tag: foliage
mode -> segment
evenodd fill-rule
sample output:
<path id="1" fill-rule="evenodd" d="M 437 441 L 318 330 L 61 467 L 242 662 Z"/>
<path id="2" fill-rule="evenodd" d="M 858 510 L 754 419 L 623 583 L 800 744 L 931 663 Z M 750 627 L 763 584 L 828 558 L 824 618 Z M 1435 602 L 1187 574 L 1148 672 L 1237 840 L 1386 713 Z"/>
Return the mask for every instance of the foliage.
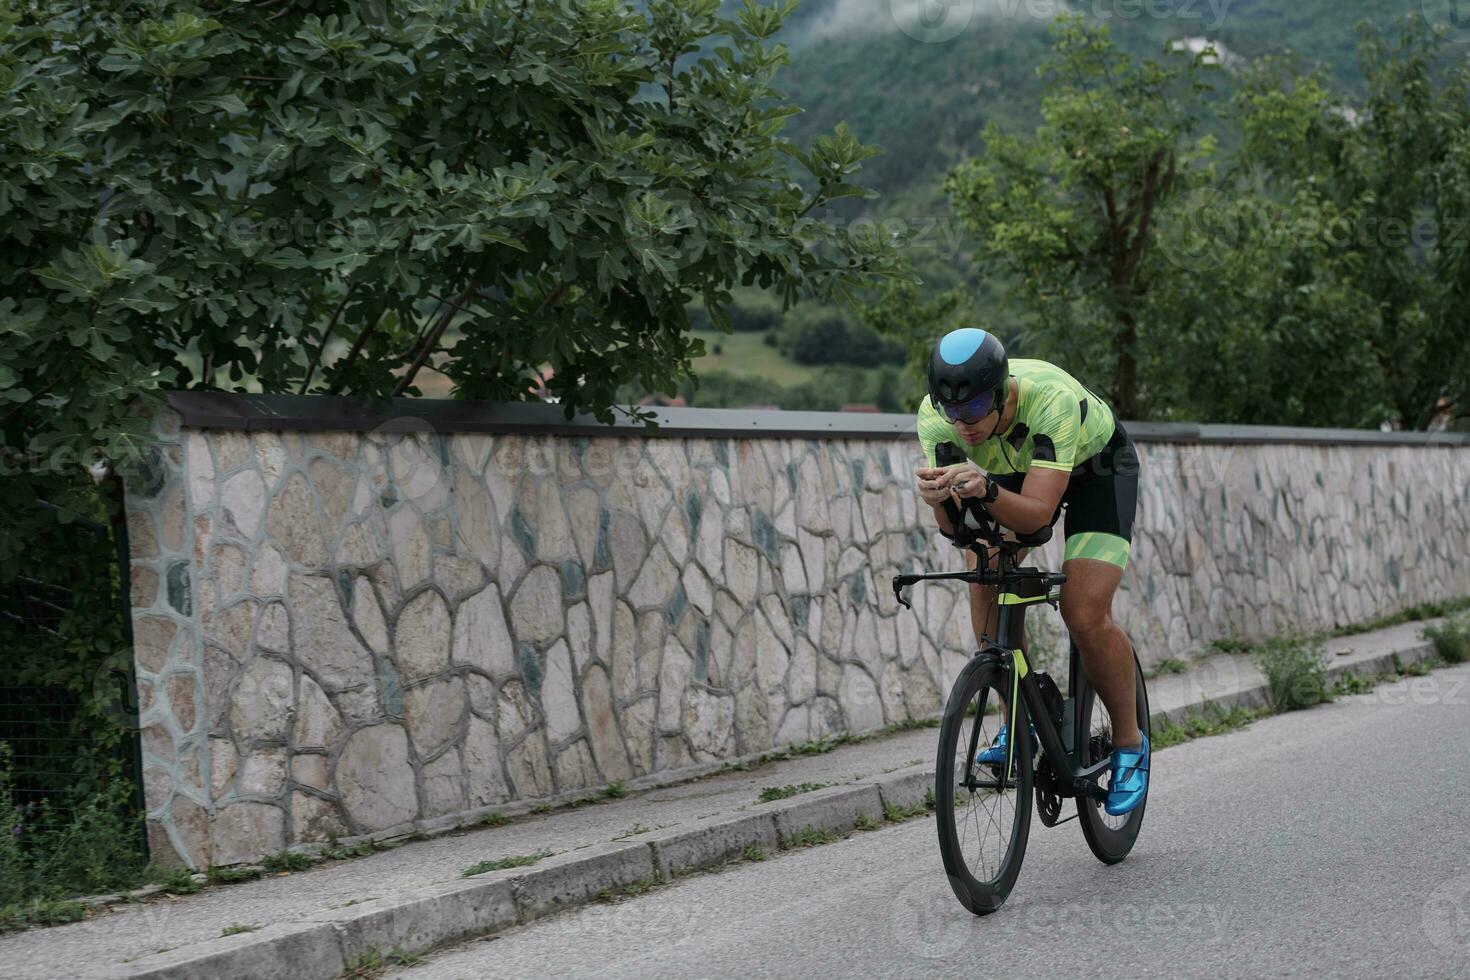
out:
<path id="1" fill-rule="evenodd" d="M 542 849 L 530 854 L 514 856 L 498 859 L 491 859 L 483 860 L 465 868 L 462 872 L 462 877 L 470 877 L 491 871 L 531 865 L 542 859 L 551 855 L 551 850 Z"/>
<path id="2" fill-rule="evenodd" d="M 8 752 L 0 742 L 0 919 L 11 929 L 32 923 L 45 924 L 66 912 L 60 900 L 70 896 L 138 886 L 149 876 L 136 846 L 137 825 L 115 793 L 95 793 L 80 799 L 64 813 L 53 808 L 49 801 L 20 808 L 13 803 L 11 769 Z"/>
<path id="3" fill-rule="evenodd" d="M 895 344 L 880 337 L 874 329 L 842 309 L 799 307 L 786 316 L 781 328 L 782 342 L 794 361 L 806 365 L 839 364 L 870 367 L 896 363 L 904 354 Z"/>
<path id="4" fill-rule="evenodd" d="M 1174 53 L 1164 63 L 1132 58 L 1099 29 L 1075 18 L 1059 21 L 1039 127 L 1028 137 L 987 129 L 984 154 L 955 168 L 945 184 L 957 211 L 983 243 L 978 260 L 984 272 L 1010 276 L 1017 327 L 1042 355 L 1060 360 L 1089 384 L 1108 391 L 1121 416 L 1371 427 L 1392 419 L 1409 428 L 1427 427 L 1441 398 L 1470 404 L 1470 348 L 1462 313 L 1470 293 L 1470 100 L 1470 65 L 1446 56 L 1444 42 L 1415 19 L 1406 20 L 1393 45 L 1365 27 L 1360 41 L 1361 97 L 1357 101 L 1335 87 L 1327 71 L 1303 72 L 1291 57 L 1267 58 L 1231 74 L 1230 98 L 1216 124 L 1233 152 L 1219 153 L 1213 134 L 1196 138 L 1197 118 L 1212 96 L 1202 76 L 1215 60 L 1209 48 L 1190 59 Z"/>
<path id="5" fill-rule="evenodd" d="M 1439 658 L 1450 664 L 1462 663 L 1470 658 L 1470 614 L 1462 614 L 1445 619 L 1442 623 L 1426 626 L 1422 632 L 1423 637 L 1432 643 Z"/>
<path id="6" fill-rule="evenodd" d="M 1272 707 L 1278 711 L 1288 711 L 1308 707 L 1328 699 L 1326 667 L 1327 658 L 1320 645 L 1295 638 L 1277 638 L 1265 642 L 1256 648 L 1256 661 L 1267 681 L 1268 695 Z"/>
<path id="7" fill-rule="evenodd" d="M 773 85 L 789 54 L 773 40 L 795 3 L 739 4 L 723 16 L 718 0 L 533 4 L 510 0 L 247 3 L 228 0 L 29 0 L 0 8 L 0 453 L 0 583 L 23 575 L 72 588 L 66 622 L 50 634 L 0 637 L 20 651 L 3 680 L 62 687 L 84 698 L 79 723 L 98 733 L 88 758 L 107 756 L 124 729 L 99 679 L 125 650 L 107 558 L 79 571 L 56 567 L 58 519 L 109 522 L 122 497 L 116 474 L 94 485 L 78 462 L 105 461 L 133 473 L 145 457 L 146 424 L 164 388 L 413 396 L 422 371 L 439 371 L 462 397 L 521 400 L 548 365 L 551 391 L 569 413 L 584 408 L 609 421 L 619 384 L 673 392 L 703 348 L 689 333 L 691 303 L 715 326 L 729 327 L 732 289 L 764 290 L 786 309 L 799 297 L 849 301 L 854 288 L 899 272 L 891 247 L 870 230 L 841 228 L 822 217 L 832 201 L 868 194 L 852 182 L 875 152 L 840 125 L 799 145 L 781 134 L 795 109 Z M 76 787 L 105 792 L 116 766 L 77 764 Z"/>
<path id="8" fill-rule="evenodd" d="M 1264 61 L 1243 74 L 1234 97 L 1233 119 L 1241 134 L 1241 150 L 1225 167 L 1218 187 L 1200 192 L 1172 221 L 1172 244 L 1184 267 L 1200 274 L 1160 280 L 1155 320 L 1173 323 L 1154 344 L 1161 401 L 1213 419 L 1316 425 L 1375 426 L 1388 419 L 1419 430 L 1428 424 L 1442 395 L 1456 401 L 1463 415 L 1470 391 L 1470 341 L 1463 328 L 1463 310 L 1470 295 L 1470 237 L 1463 220 L 1470 211 L 1470 65 L 1445 65 L 1443 44 L 1411 19 L 1393 46 L 1366 29 L 1361 42 L 1363 98 L 1351 103 L 1320 73 L 1301 76 L 1285 58 Z"/>
<path id="9" fill-rule="evenodd" d="M 762 788 L 758 796 L 758 802 L 768 802 L 792 797 L 796 795 L 821 789 L 830 784 L 823 783 L 804 782 L 799 784 L 789 784 L 782 786 L 770 786 Z"/>
<path id="10" fill-rule="evenodd" d="M 1144 339 L 1153 332 L 1145 300 L 1166 259 L 1154 245 L 1157 213 L 1196 181 L 1196 164 L 1213 150 L 1213 140 L 1194 136 L 1212 52 L 1170 54 L 1165 60 L 1134 59 L 1113 44 L 1106 28 L 1091 26 L 1080 16 L 1060 18 L 1053 30 L 1055 45 L 1042 70 L 1048 82 L 1041 104 L 1042 123 L 1030 137 L 1011 134 L 992 124 L 985 131 L 985 153 L 956 167 L 943 184 L 956 211 L 982 244 L 976 260 L 983 271 L 1015 280 L 1011 294 L 1034 320 L 1031 331 L 1041 342 L 1041 354 L 1060 360 L 1109 393 L 1111 404 L 1126 418 L 1140 417 L 1138 365 Z"/>
<path id="11" fill-rule="evenodd" d="M 806 411 L 836 411 L 849 404 L 873 404 L 882 412 L 901 412 L 908 409 L 901 395 L 902 383 L 901 369 L 897 366 L 869 369 L 838 365 L 823 368 L 810 380 L 793 385 L 784 386 L 759 376 L 739 375 L 725 371 L 709 371 L 680 389 L 688 404 L 701 407 L 727 407 L 774 406 L 780 409 Z"/>
<path id="12" fill-rule="evenodd" d="M 971 322 L 971 304 L 965 290 L 957 288 L 945 290 L 924 299 L 918 283 L 896 280 L 879 287 L 862 310 L 863 321 L 902 347 L 905 371 L 896 396 L 906 410 L 916 411 L 927 391 L 927 369 L 932 346 L 937 338 L 951 330 Z M 982 321 L 982 325 L 994 328 L 992 324 Z"/>

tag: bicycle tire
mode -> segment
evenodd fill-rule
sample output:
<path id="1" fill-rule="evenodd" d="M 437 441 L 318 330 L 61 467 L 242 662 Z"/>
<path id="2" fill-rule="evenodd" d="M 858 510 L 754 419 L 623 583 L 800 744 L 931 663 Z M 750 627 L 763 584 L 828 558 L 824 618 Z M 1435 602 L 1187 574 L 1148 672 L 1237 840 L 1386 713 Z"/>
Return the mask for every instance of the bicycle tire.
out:
<path id="1" fill-rule="evenodd" d="M 940 728 L 936 770 L 936 823 L 943 863 L 951 888 L 961 905 L 977 916 L 997 911 L 1006 900 L 1020 872 L 1029 835 L 1033 792 L 1032 750 L 1029 737 L 1015 738 L 1012 779 L 997 778 L 993 770 L 987 774 L 993 785 L 977 792 L 958 784 L 963 771 L 974 726 L 981 726 L 975 740 L 977 752 L 990 744 L 1001 722 L 998 711 L 990 711 L 1002 693 L 1011 701 L 1011 673 L 995 656 L 982 653 L 965 665 L 952 687 Z M 1024 701 L 1017 695 L 1014 731 L 1027 732 L 1028 726 Z M 1009 838 L 995 840 L 995 862 L 989 862 L 991 843 L 988 836 L 992 826 L 999 833 L 1006 822 L 1011 826 Z M 978 707 L 972 715 L 967 709 L 972 703 Z"/>
<path id="2" fill-rule="evenodd" d="M 1081 829 L 1088 845 L 1095 856 L 1105 864 L 1117 864 L 1127 857 L 1136 842 L 1142 824 L 1147 803 L 1147 789 L 1144 798 L 1135 809 L 1122 816 L 1110 816 L 1105 811 L 1102 802 L 1085 795 L 1078 796 L 1076 802 Z M 1105 719 L 1107 711 L 1080 669 L 1080 664 L 1074 656 L 1074 669 L 1078 671 L 1077 730 L 1088 734 L 1087 754 L 1083 765 L 1089 765 L 1108 756 L 1111 751 L 1111 725 L 1094 720 L 1094 714 Z M 1136 700 L 1137 723 L 1143 733 L 1150 736 L 1148 695 L 1144 675 L 1135 652 Z"/>

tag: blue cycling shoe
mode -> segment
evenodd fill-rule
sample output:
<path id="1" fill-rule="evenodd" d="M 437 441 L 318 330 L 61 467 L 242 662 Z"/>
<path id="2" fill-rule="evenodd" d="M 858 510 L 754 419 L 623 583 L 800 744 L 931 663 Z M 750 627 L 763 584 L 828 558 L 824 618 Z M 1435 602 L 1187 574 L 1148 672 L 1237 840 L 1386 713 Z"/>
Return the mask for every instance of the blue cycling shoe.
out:
<path id="1" fill-rule="evenodd" d="M 1006 760 L 1008 733 L 1008 725 L 1001 725 L 994 740 L 989 747 L 977 754 L 976 761 L 981 764 L 1004 764 Z M 1028 726 L 1030 731 L 1033 757 L 1037 754 L 1038 744 L 1034 726 Z"/>
<path id="2" fill-rule="evenodd" d="M 1150 747 L 1147 735 L 1143 735 L 1140 748 L 1114 748 L 1111 755 L 1111 777 L 1105 808 L 1107 814 L 1117 816 L 1129 813 L 1141 803 L 1146 795 L 1150 762 Z"/>

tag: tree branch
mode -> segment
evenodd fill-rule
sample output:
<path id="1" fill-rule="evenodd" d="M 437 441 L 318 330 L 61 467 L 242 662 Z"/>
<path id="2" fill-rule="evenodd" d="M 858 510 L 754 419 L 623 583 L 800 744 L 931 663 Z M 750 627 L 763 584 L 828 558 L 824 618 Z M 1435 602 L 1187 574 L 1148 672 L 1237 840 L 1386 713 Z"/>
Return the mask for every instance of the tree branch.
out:
<path id="1" fill-rule="evenodd" d="M 444 312 L 422 344 L 415 359 L 407 371 L 399 381 L 392 392 L 392 397 L 399 397 L 411 385 L 414 378 L 437 345 L 440 338 L 452 320 L 455 313 L 460 311 L 463 304 L 467 301 L 478 291 L 479 287 L 477 283 L 472 282 Z"/>
<path id="2" fill-rule="evenodd" d="M 319 365 L 324 354 L 325 348 L 340 317 L 357 287 L 356 282 L 348 285 L 346 292 L 334 311 L 330 320 L 323 330 L 320 342 L 315 355 L 310 364 L 299 393 L 306 394 L 316 370 Z M 364 335 L 359 335 L 359 343 Z"/>

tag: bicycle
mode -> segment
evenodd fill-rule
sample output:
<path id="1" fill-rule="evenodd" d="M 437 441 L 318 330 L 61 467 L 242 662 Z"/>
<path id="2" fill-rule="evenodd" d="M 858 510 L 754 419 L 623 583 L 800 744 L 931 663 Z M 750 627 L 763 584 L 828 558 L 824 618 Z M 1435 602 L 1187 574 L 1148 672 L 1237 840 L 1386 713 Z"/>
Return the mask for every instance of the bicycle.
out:
<path id="1" fill-rule="evenodd" d="M 1125 816 L 1110 816 L 1102 809 L 1108 793 L 1098 782 L 1111 765 L 1111 719 L 1082 672 L 1076 643 L 1070 643 L 1068 696 L 1063 698 L 1053 678 L 1029 665 L 1023 651 L 1011 643 L 1015 607 L 1041 601 L 1056 607 L 1066 575 L 1017 565 L 1019 551 L 1050 541 L 1052 527 L 1008 540 L 980 503 L 969 501 L 963 513 L 951 502 L 947 505 L 956 547 L 972 551 L 978 557 L 974 571 L 901 574 L 892 579 L 896 600 L 912 609 L 902 590 L 920 581 L 951 580 L 998 587 L 998 624 L 995 637 L 982 636 L 979 648 L 958 674 L 947 701 L 939 733 L 935 795 L 940 851 L 951 888 L 962 905 L 977 916 L 991 913 L 1003 906 L 1019 875 L 1029 835 L 1033 796 L 1043 824 L 1049 828 L 1076 818 L 1095 857 L 1107 864 L 1119 863 L 1130 853 L 1141 828 L 1147 797 Z M 977 763 L 976 754 L 993 742 L 1000 724 L 1000 702 L 1007 706 L 1009 733 L 1005 765 Z M 1146 684 L 1135 652 L 1137 722 L 1143 734 L 1150 734 Z M 1027 724 L 1033 723 L 1041 754 L 1034 760 Z M 1063 800 L 1076 799 L 1076 814 L 1062 818 Z M 987 569 L 986 546 L 997 550 L 996 569 Z M 990 831 L 996 831 L 992 863 Z M 1001 837 L 1008 821 L 1010 838 Z"/>

